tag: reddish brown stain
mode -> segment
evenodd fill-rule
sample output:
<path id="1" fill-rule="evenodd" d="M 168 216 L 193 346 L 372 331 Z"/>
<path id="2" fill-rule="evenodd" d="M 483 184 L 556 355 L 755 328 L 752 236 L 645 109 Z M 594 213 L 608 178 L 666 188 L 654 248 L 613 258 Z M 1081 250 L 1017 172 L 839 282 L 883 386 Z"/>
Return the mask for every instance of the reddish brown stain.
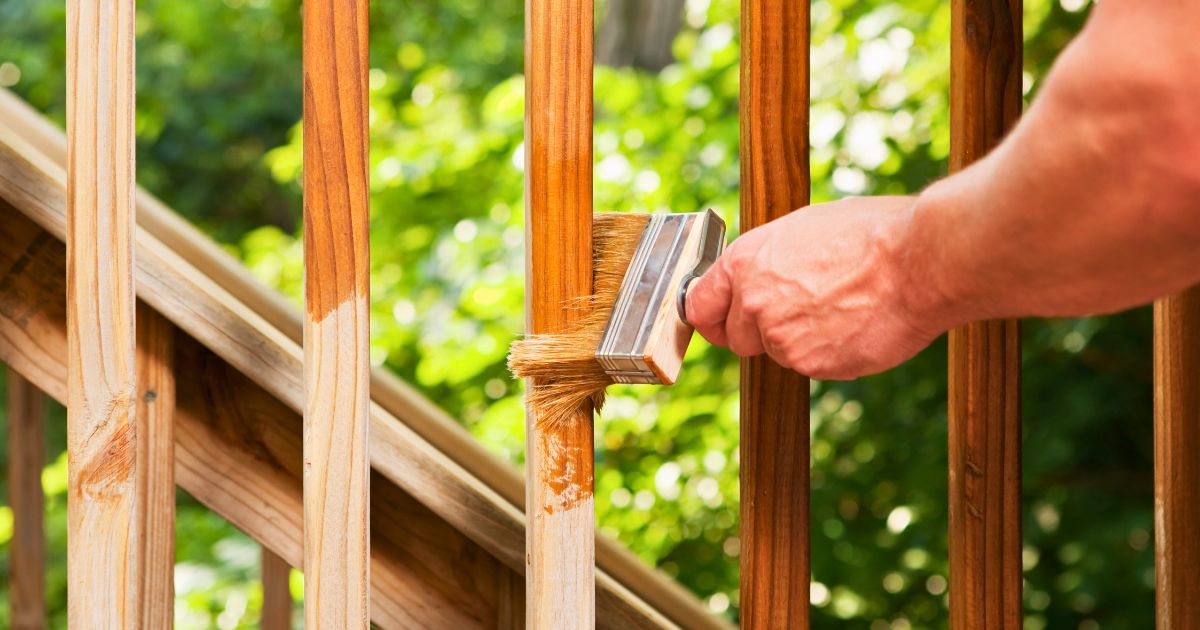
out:
<path id="1" fill-rule="evenodd" d="M 312 7 L 310 13 L 323 13 L 317 21 L 305 26 L 303 94 L 304 210 L 306 307 L 310 318 L 319 321 L 345 301 L 368 294 L 369 186 L 367 110 L 367 12 L 351 2 L 345 12 L 353 17 L 354 28 L 336 32 L 333 3 Z M 360 103 L 362 107 L 346 108 L 347 103 Z"/>
<path id="2" fill-rule="evenodd" d="M 948 408 L 948 462 L 950 470 L 948 488 L 949 624 L 954 630 L 1020 627 L 1022 618 L 1021 463 L 1020 372 L 1021 359 L 1019 323 L 1012 321 L 973 322 L 949 332 Z M 950 173 L 959 171 L 997 145 L 1015 123 L 1022 109 L 1021 32 L 1022 9 L 1020 0 L 952 0 L 951 11 Z"/>
<path id="3" fill-rule="evenodd" d="M 809 627 L 808 583 L 810 578 L 809 545 L 809 384 L 805 378 L 761 355 L 741 361 L 740 487 L 741 491 L 740 618 L 743 629 Z M 741 224 L 745 230 L 774 220 L 808 204 L 810 184 L 808 145 L 809 55 L 809 3 L 766 0 L 743 0 L 741 30 L 740 172 L 742 185 L 740 204 Z"/>
<path id="4" fill-rule="evenodd" d="M 588 420 L 576 422 L 544 432 L 540 435 L 541 447 L 547 465 L 543 470 L 543 482 L 551 494 L 543 508 L 547 514 L 574 509 L 592 498 L 594 489 L 593 438 L 592 422 Z"/>

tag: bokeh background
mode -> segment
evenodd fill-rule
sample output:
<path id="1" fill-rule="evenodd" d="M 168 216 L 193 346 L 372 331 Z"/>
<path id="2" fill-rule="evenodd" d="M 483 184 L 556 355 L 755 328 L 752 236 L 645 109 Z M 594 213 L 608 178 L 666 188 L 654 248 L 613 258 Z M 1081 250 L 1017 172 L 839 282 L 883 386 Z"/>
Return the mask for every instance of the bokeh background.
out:
<path id="1" fill-rule="evenodd" d="M 372 205 L 372 358 L 419 386 L 492 450 L 519 465 L 523 458 L 522 387 L 508 376 L 503 361 L 508 345 L 522 330 L 523 7 L 520 0 L 377 0 L 372 3 L 370 94 Z M 1024 339 L 1025 628 L 1146 628 L 1153 621 L 1153 585 L 1150 318 L 1146 308 L 1112 317 L 1028 322 Z M 240 258 L 260 278 L 298 302 L 301 294 L 300 185 L 300 13 L 298 0 L 143 0 L 138 3 L 138 180 Z M 812 385 L 812 588 L 814 628 L 938 628 L 947 626 L 945 340 L 899 369 L 857 382 Z M 693 211 L 712 206 L 735 227 L 738 204 L 738 2 L 734 0 L 608 0 L 598 5 L 594 205 L 602 211 Z M 596 505 L 598 526 L 695 592 L 715 614 L 738 618 L 738 398 L 736 357 L 700 342 L 695 343 L 680 383 L 671 388 L 617 388 L 596 427 Z M 814 202 L 847 195 L 914 192 L 945 172 L 948 149 L 949 3 L 941 0 L 816 0 L 812 5 L 812 161 Z M 260 601 L 257 545 L 189 497 L 179 493 L 176 627 L 230 629 L 256 626 Z M 64 8 L 62 0 L 0 0 L 0 81 L 62 124 L 64 116 Z M 1032 99 L 1053 60 L 1084 22 L 1090 0 L 1025 0 L 1025 94 Z M 50 608 L 55 627 L 65 627 L 65 492 L 64 415 L 53 409 L 44 482 L 48 500 Z M 6 591 L 11 514 L 0 490 L 0 591 Z"/>

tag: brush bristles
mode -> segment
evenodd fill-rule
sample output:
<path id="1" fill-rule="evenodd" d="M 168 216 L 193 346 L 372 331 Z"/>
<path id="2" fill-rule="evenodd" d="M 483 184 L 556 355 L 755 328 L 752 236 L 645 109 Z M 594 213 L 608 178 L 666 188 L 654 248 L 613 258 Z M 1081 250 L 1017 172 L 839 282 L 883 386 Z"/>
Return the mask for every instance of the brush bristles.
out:
<path id="1" fill-rule="evenodd" d="M 568 331 L 552 334 L 530 335 L 513 343 L 508 359 L 508 367 L 516 378 L 532 378 L 527 393 L 527 403 L 536 412 L 539 429 L 554 429 L 582 417 L 589 417 L 592 410 L 599 411 L 603 404 L 606 387 L 613 382 L 595 359 L 595 354 L 630 261 L 634 254 L 649 217 L 643 214 L 597 213 L 593 221 L 593 294 L 575 301 L 567 307 L 582 310 L 581 316 Z"/>

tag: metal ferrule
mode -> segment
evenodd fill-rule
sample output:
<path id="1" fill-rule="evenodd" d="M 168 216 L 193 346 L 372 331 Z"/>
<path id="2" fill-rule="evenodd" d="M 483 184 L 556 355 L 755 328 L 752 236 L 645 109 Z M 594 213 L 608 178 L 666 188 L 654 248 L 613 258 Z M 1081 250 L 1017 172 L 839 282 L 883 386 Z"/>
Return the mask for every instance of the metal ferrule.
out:
<path id="1" fill-rule="evenodd" d="M 664 304 L 679 309 L 680 318 L 684 319 L 683 301 L 687 283 L 704 272 L 722 251 L 724 244 L 724 224 L 712 210 L 700 213 L 652 215 L 644 229 L 621 286 L 595 356 L 602 368 L 618 383 L 662 383 L 646 362 L 650 334 Z M 687 237 L 696 221 L 705 222 L 698 250 L 688 251 Z M 678 286 L 679 295 L 668 300 L 668 292 L 673 290 L 671 281 L 681 263 L 691 266 Z M 694 240 L 691 248 L 698 248 Z"/>

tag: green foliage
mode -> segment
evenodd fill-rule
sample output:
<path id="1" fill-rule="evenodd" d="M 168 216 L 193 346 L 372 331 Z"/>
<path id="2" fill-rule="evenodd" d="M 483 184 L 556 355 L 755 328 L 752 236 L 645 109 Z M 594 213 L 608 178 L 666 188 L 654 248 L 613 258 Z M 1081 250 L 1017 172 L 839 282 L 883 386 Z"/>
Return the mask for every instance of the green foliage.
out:
<path id="1" fill-rule="evenodd" d="M 519 463 L 524 458 L 521 391 L 504 370 L 503 357 L 523 322 L 522 5 L 516 1 L 373 2 L 370 82 L 372 206 L 372 359 L 412 381 L 496 452 Z M 1026 627 L 1146 627 L 1152 615 L 1149 329 L 1145 310 L 1110 318 L 1027 323 L 1025 341 Z M 296 3 L 279 0 L 229 0 L 223 3 L 149 0 L 139 3 L 139 180 L 231 247 L 259 277 L 299 300 L 302 274 L 299 234 L 299 20 Z M 945 344 L 940 342 L 901 369 L 852 383 L 815 383 L 812 388 L 812 589 L 814 627 L 945 627 L 946 549 Z M 731 354 L 696 340 L 680 382 L 672 388 L 618 387 L 597 426 L 596 499 L 598 525 L 704 598 L 712 610 L 736 617 L 738 559 L 738 369 Z M 814 202 L 852 194 L 912 193 L 944 172 L 948 146 L 949 3 L 928 0 L 905 2 L 819 0 L 813 4 L 812 161 Z M 596 70 L 595 205 L 600 211 L 691 211 L 711 206 L 731 221 L 738 210 L 738 3 L 734 0 L 689 0 L 674 51 L 678 61 L 657 74 L 601 67 Z M 180 624 L 231 627 L 254 620 L 253 545 L 186 499 L 180 504 Z M 62 119 L 62 10 L 58 0 L 0 4 L 0 60 L 20 67 L 16 90 Z M 1027 92 L 1032 95 L 1054 56 L 1084 20 L 1079 0 L 1026 0 Z"/>

